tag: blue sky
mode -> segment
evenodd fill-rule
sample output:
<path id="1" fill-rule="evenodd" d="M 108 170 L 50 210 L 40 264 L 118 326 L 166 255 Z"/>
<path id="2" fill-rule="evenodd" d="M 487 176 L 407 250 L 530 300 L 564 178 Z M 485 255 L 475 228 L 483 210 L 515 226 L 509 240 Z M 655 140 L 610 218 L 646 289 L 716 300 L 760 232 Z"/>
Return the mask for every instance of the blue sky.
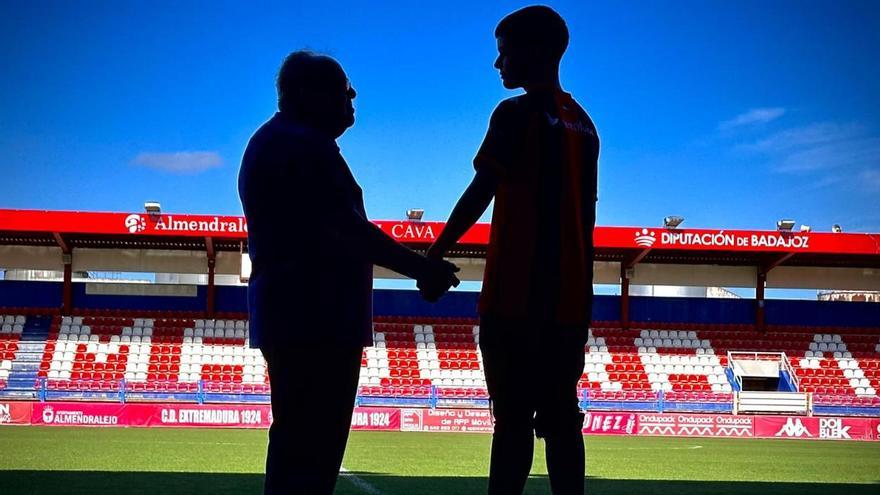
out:
<path id="1" fill-rule="evenodd" d="M 285 54 L 303 47 L 328 53 L 342 62 L 358 92 L 356 125 L 338 141 L 364 191 L 369 216 L 376 219 L 400 219 L 407 208 L 422 207 L 428 220 L 444 220 L 472 175 L 471 159 L 484 134 L 488 117 L 499 100 L 517 93 L 503 89 L 492 65 L 495 55 L 493 30 L 498 20 L 524 2 L 436 2 L 421 7 L 412 2 L 278 2 L 56 2 L 5 2 L 0 19 L 0 155 L 3 189 L 0 207 L 123 211 L 140 210 L 145 199 L 156 199 L 168 212 L 241 214 L 235 184 L 241 154 L 252 131 L 275 111 L 274 75 Z M 668 213 L 686 216 L 686 227 L 770 228 L 783 216 L 825 231 L 838 222 L 848 231 L 880 231 L 880 28 L 880 2 L 687 1 L 583 2 L 550 2 L 567 19 L 572 39 L 562 67 L 562 83 L 592 115 L 601 134 L 599 225 L 657 225 Z"/>

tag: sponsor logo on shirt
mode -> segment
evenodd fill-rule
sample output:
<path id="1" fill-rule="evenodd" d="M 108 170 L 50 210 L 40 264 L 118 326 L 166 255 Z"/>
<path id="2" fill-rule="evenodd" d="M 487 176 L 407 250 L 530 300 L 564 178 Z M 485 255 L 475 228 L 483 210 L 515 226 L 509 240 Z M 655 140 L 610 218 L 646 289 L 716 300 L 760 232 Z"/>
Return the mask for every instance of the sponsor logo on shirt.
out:
<path id="1" fill-rule="evenodd" d="M 549 125 L 552 127 L 558 127 L 561 123 L 567 130 L 588 135 L 595 135 L 595 133 L 591 126 L 585 125 L 582 121 L 578 120 L 574 122 L 569 122 L 556 117 L 551 116 L 550 114 L 545 112 L 545 116 Z"/>

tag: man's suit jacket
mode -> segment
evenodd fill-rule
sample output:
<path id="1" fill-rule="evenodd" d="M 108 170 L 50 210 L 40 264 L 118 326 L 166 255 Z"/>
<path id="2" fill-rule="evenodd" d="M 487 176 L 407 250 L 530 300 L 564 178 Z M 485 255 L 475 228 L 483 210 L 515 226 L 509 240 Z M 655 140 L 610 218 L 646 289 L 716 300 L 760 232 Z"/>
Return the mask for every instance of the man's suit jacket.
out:
<path id="1" fill-rule="evenodd" d="M 296 344 L 372 345 L 372 263 L 359 249 L 358 242 L 339 231 L 352 220 L 365 221 L 366 217 L 361 190 L 332 138 L 306 126 L 280 111 L 257 130 L 251 139 L 244 154 L 239 176 L 239 193 L 248 226 L 248 248 L 253 267 L 248 289 L 251 346 L 260 348 Z"/>

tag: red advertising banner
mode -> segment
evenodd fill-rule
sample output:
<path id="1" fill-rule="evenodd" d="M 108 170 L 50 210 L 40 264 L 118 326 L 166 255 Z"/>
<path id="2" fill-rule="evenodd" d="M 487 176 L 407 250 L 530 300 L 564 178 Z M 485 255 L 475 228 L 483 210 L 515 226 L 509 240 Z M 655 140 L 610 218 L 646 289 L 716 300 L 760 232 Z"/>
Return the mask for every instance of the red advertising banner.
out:
<path id="1" fill-rule="evenodd" d="M 600 226 L 595 228 L 594 241 L 596 249 L 640 249 L 749 252 L 781 252 L 868 255 L 880 255 L 880 234 L 700 229 L 672 229 L 645 227 L 614 227 Z M 21 232 L 47 232 L 114 235 L 128 235 L 212 237 L 231 239 L 246 239 L 248 226 L 242 216 L 129 213 L 26 210 L 0 209 L 0 231 Z M 446 225 L 442 222 L 378 221 L 374 224 L 398 241 L 419 244 L 431 244 Z M 489 238 L 490 224 L 477 224 L 462 237 L 460 244 L 487 245 Z"/>
<path id="2" fill-rule="evenodd" d="M 633 413 L 595 412 L 587 412 L 585 416 L 583 428 L 583 433 L 587 434 L 626 435 L 636 434 L 638 421 L 637 414 Z"/>
<path id="3" fill-rule="evenodd" d="M 774 416 L 756 417 L 755 428 L 755 436 L 766 438 L 793 438 L 816 439 L 855 440 L 870 440 L 875 439 L 876 429 L 872 428 L 873 424 L 876 420 L 864 418 L 842 418 Z"/>
<path id="4" fill-rule="evenodd" d="M 400 431 L 449 432 L 493 432 L 493 423 L 491 413 L 488 409 L 402 409 L 400 415 L 401 420 Z"/>
<path id="5" fill-rule="evenodd" d="M 351 426 L 351 430 L 360 430 L 401 431 L 401 410 L 396 408 L 360 407 L 356 407 L 353 412 Z"/>
<path id="6" fill-rule="evenodd" d="M 721 437 L 754 437 L 754 425 L 755 417 L 749 416 L 741 416 L 698 414 L 670 414 L 649 413 L 638 415 L 638 435 L 674 436 Z"/>
<path id="7" fill-rule="evenodd" d="M 245 405 L 241 404 L 165 404 L 52 402 L 48 403 L 24 403 L 27 407 L 25 423 L 37 425 L 70 426 L 174 427 L 247 428 L 268 428 L 272 422 L 271 409 L 268 404 Z M 400 431 L 400 410 L 395 408 L 381 408 L 359 407 L 354 409 L 352 420 L 352 430 L 381 430 Z"/>
<path id="8" fill-rule="evenodd" d="M 694 414 L 605 412 L 595 411 L 585 414 L 583 433 L 590 435 L 615 435 L 699 437 L 823 439 L 844 440 L 880 440 L 880 418 L 809 417 L 797 416 L 749 416 Z M 230 428 L 268 428 L 272 422 L 270 405 L 266 404 L 165 404 L 62 402 L 37 403 L 8 401 L 0 403 L 0 424 L 25 424 L 59 426 L 187 427 Z M 493 432 L 493 421 L 489 409 L 436 409 L 356 407 L 353 412 L 351 429 L 356 430 L 441 432 Z"/>
<path id="9" fill-rule="evenodd" d="M 205 405 L 189 404 L 124 404 L 53 402 L 51 403 L 34 403 L 30 422 L 35 425 L 70 426 L 122 426 L 171 427 L 252 428 L 268 428 L 271 423 L 271 410 L 267 404 L 250 405 L 230 404 Z"/>
<path id="10" fill-rule="evenodd" d="M 34 405 L 30 402 L 19 402 L 11 401 L 9 402 L 0 402 L 0 424 L 31 424 L 32 407 Z"/>

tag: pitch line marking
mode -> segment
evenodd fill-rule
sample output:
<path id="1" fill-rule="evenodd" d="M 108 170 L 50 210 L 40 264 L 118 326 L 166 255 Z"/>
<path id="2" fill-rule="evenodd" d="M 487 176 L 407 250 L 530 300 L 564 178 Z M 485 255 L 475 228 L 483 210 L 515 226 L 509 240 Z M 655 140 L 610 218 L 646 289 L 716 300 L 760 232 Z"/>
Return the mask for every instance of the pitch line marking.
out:
<path id="1" fill-rule="evenodd" d="M 368 495 L 382 495 L 382 492 L 374 486 L 348 470 L 344 466 L 340 466 L 340 476 L 344 478 Z"/>
<path id="2" fill-rule="evenodd" d="M 684 447 L 628 447 L 624 450 L 693 450 L 702 449 L 703 447 L 699 445 L 694 446 Z M 613 448 L 608 450 L 614 450 Z"/>

